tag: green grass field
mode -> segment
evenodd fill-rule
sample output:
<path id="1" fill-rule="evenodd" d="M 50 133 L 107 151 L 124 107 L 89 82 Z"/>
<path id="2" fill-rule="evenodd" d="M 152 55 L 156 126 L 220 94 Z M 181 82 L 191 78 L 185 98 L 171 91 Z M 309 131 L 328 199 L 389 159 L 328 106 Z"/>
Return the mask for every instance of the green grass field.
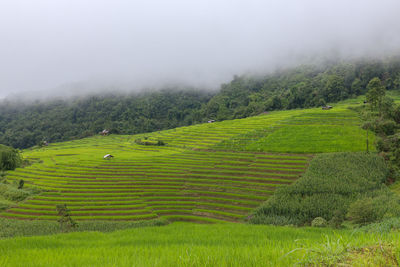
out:
<path id="1" fill-rule="evenodd" d="M 346 263 L 350 266 L 370 266 L 375 263 L 375 266 L 393 266 L 393 258 L 400 259 L 399 242 L 398 233 L 384 234 L 378 234 L 316 228 L 300 228 L 234 224 L 229 223 L 225 224 L 204 225 L 187 223 L 174 223 L 163 227 L 149 227 L 124 230 L 106 234 L 97 232 L 73 233 L 41 237 L 23 237 L 11 239 L 0 240 L 0 266 L 164 266 L 292 266 L 298 264 L 318 266 L 341 263 Z M 373 251 L 377 244 L 381 244 L 378 251 Z M 373 257 L 367 256 L 370 249 Z"/>
<path id="2" fill-rule="evenodd" d="M 40 219 L 53 220 L 57 219 L 55 205 L 66 204 L 75 220 L 138 220 L 160 218 L 205 222 L 231 221 L 235 222 L 242 221 L 256 207 L 266 200 L 280 185 L 292 183 L 304 172 L 313 154 L 321 152 L 354 151 L 365 151 L 365 140 L 366 132 L 359 127 L 361 123 L 357 113 L 347 108 L 350 104 L 336 105 L 332 110 L 310 109 L 274 112 L 244 119 L 202 124 L 153 133 L 130 136 L 113 135 L 105 137 L 98 136 L 62 143 L 51 144 L 47 147 L 30 149 L 23 152 L 24 157 L 36 162 L 30 166 L 9 172 L 8 179 L 17 181 L 23 179 L 27 187 L 36 186 L 43 189 L 42 193 L 17 204 L 0 214 L 1 217 L 20 219 Z M 146 146 L 135 143 L 137 138 L 163 141 L 168 145 L 162 146 Z M 104 160 L 103 156 L 109 153 L 116 157 L 110 160 Z M 370 143 L 373 144 L 374 136 L 370 133 Z"/>

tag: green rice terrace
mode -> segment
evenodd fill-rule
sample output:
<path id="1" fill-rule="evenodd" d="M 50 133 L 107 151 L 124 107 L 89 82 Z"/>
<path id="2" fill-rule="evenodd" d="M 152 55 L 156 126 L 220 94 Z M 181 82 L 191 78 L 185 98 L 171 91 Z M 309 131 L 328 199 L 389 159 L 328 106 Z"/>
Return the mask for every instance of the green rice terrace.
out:
<path id="1" fill-rule="evenodd" d="M 80 140 L 51 144 L 47 146 L 23 151 L 24 158 L 30 160 L 34 164 L 8 172 L 8 179 L 17 181 L 23 178 L 26 187 L 36 186 L 42 189 L 41 193 L 15 204 L 0 214 L 4 218 L 54 220 L 58 218 L 56 208 L 56 204 L 66 204 L 74 220 L 141 220 L 159 218 L 165 218 L 172 221 L 179 220 L 201 222 L 243 221 L 252 210 L 271 196 L 276 188 L 284 184 L 290 184 L 302 175 L 314 154 L 324 152 L 355 151 L 366 151 L 366 132 L 359 127 L 361 123 L 357 113 L 348 108 L 349 104 L 341 104 L 330 110 L 312 109 L 272 112 L 253 117 L 236 120 L 201 124 L 153 133 L 130 136 L 116 135 L 91 137 Z M 149 140 L 148 144 L 156 144 L 161 140 L 163 145 L 144 145 L 136 140 Z M 374 135 L 369 133 L 370 145 L 374 143 Z M 102 158 L 106 153 L 115 156 L 110 159 Z"/>

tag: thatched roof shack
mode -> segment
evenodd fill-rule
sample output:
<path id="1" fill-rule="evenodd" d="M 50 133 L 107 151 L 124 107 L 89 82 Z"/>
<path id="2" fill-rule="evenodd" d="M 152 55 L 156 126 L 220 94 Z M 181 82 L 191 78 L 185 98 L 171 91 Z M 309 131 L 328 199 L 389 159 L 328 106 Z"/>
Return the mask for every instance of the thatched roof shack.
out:
<path id="1" fill-rule="evenodd" d="M 105 129 L 98 134 L 105 136 L 109 134 L 109 130 L 108 130 Z"/>

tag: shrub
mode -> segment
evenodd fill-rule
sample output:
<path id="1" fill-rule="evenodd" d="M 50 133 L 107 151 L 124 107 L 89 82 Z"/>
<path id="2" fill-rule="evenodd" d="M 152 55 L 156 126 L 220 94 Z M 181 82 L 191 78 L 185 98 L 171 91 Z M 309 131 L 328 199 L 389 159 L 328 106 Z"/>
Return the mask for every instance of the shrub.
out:
<path id="1" fill-rule="evenodd" d="M 18 189 L 9 184 L 0 184 L 0 195 L 1 195 L 6 199 L 12 201 L 21 201 L 25 199 L 32 194 L 30 192 L 26 190 Z"/>
<path id="2" fill-rule="evenodd" d="M 320 217 L 317 217 L 311 222 L 311 226 L 314 227 L 325 227 L 327 226 L 327 222 L 324 218 Z"/>
<path id="3" fill-rule="evenodd" d="M 0 211 L 7 209 L 9 206 L 9 202 L 7 201 L 1 200 L 0 198 Z"/>
<path id="4" fill-rule="evenodd" d="M 354 222 L 354 223 L 363 225 L 375 222 L 380 221 L 385 218 L 390 218 L 400 216 L 400 197 L 391 192 L 387 188 L 383 188 L 382 190 L 374 192 L 368 196 L 359 199 L 350 205 L 347 215 L 350 221 Z"/>
<path id="5" fill-rule="evenodd" d="M 345 219 L 345 212 L 343 210 L 339 209 L 335 211 L 333 216 L 329 222 L 330 227 L 339 228 L 341 227 L 343 222 Z"/>
<path id="6" fill-rule="evenodd" d="M 20 154 L 16 149 L 2 145 L 0 145 L 0 171 L 9 170 L 13 170 L 18 167 L 19 167 L 22 161 Z"/>
<path id="7" fill-rule="evenodd" d="M 24 185 L 24 180 L 22 179 L 19 180 L 18 189 L 22 189 Z"/>
<path id="8" fill-rule="evenodd" d="M 147 138 L 149 137 L 145 137 L 142 139 L 135 139 L 135 143 L 139 144 L 140 145 L 146 145 L 163 146 L 167 144 L 164 141 L 160 140 L 151 140 Z"/>
<path id="9" fill-rule="evenodd" d="M 349 210 L 347 216 L 349 220 L 357 224 L 365 224 L 374 222 L 378 220 L 379 216 L 378 212 L 374 209 L 373 204 L 372 198 L 364 198 L 356 201 L 350 205 Z"/>
<path id="10" fill-rule="evenodd" d="M 374 223 L 364 226 L 359 229 L 361 231 L 368 232 L 387 233 L 393 230 L 395 230 L 399 231 L 400 229 L 400 218 L 390 218 L 382 221 L 383 222 Z"/>
<path id="11" fill-rule="evenodd" d="M 379 134 L 392 135 L 394 134 L 397 128 L 397 125 L 395 121 L 391 120 L 382 120 L 378 119 L 373 123 L 373 127 L 372 125 L 374 131 Z"/>
<path id="12" fill-rule="evenodd" d="M 5 181 L 6 176 L 6 172 L 2 171 L 0 171 L 0 183 L 4 183 Z"/>
<path id="13" fill-rule="evenodd" d="M 60 228 L 62 232 L 68 232 L 72 229 L 77 227 L 78 226 L 76 222 L 72 219 L 70 215 L 70 211 L 67 208 L 66 204 L 58 204 L 56 207 L 57 212 L 59 217 L 58 221 L 60 225 Z"/>

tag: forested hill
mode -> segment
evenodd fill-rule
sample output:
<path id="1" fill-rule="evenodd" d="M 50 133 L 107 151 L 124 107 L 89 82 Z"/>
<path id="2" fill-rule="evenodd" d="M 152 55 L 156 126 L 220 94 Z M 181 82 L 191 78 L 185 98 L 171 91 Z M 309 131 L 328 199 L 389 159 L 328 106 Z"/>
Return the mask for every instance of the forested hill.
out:
<path id="1" fill-rule="evenodd" d="M 261 77 L 235 76 L 230 83 L 222 85 L 219 93 L 208 102 L 204 111 L 208 116 L 219 120 L 245 117 L 272 110 L 304 108 L 324 105 L 328 102 L 335 102 L 366 93 L 368 82 L 375 77 L 380 78 L 387 90 L 400 90 L 400 57 L 396 58 L 393 57 L 387 60 L 363 60 L 351 62 L 339 62 L 321 65 L 306 65 L 291 69 L 277 72 L 273 74 Z"/>
<path id="2" fill-rule="evenodd" d="M 38 144 L 42 141 L 54 142 L 80 138 L 96 134 L 104 129 L 109 129 L 111 133 L 130 134 L 154 131 L 205 122 L 211 119 L 220 120 L 239 118 L 260 114 L 265 111 L 319 106 L 329 102 L 334 102 L 365 93 L 368 82 L 375 77 L 379 77 L 387 90 L 400 90 L 400 58 L 392 58 L 384 60 L 363 60 L 348 62 L 337 62 L 320 65 L 306 65 L 286 70 L 282 70 L 265 76 L 235 76 L 231 82 L 222 85 L 219 91 L 214 92 L 190 89 L 166 89 L 155 92 L 113 95 L 91 96 L 66 101 L 56 100 L 43 102 L 21 103 L 6 101 L 0 102 L 0 143 L 18 148 L 27 148 Z"/>
<path id="3" fill-rule="evenodd" d="M 200 113 L 201 107 L 211 99 L 212 94 L 208 92 L 188 90 L 174 90 L 170 89 L 146 94 L 112 95 L 93 96 L 65 101 L 57 100 L 45 102 L 38 102 L 27 104 L 5 102 L 0 105 L 0 143 L 9 145 L 18 148 L 27 148 L 38 144 L 43 141 L 51 142 L 62 141 L 86 137 L 96 134 L 104 129 L 108 129 L 110 133 L 129 134 L 148 132 L 188 125 L 201 120 Z"/>

